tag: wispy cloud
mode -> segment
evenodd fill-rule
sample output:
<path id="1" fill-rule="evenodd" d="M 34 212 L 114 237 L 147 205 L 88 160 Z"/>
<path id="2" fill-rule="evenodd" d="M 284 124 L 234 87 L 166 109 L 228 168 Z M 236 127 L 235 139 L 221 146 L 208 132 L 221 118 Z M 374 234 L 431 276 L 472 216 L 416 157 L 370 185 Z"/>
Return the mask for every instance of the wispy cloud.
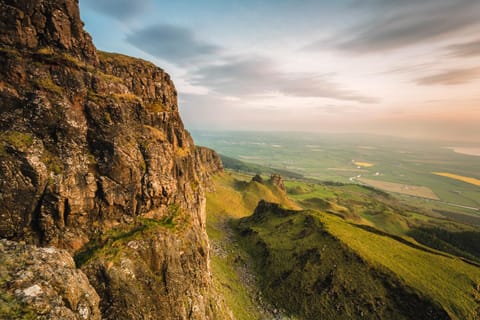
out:
<path id="1" fill-rule="evenodd" d="M 334 40 L 329 41 L 332 46 L 343 51 L 362 53 L 367 53 L 387 51 L 441 39 L 475 25 L 479 25 L 480 2 L 476 0 L 432 0 L 416 1 L 410 0 L 400 1 L 378 0 L 357 1 L 354 7 L 358 9 L 367 9 L 367 19 L 335 35 Z M 323 48 L 330 43 L 323 41 L 317 41 L 307 46 L 308 51 Z"/>
<path id="2" fill-rule="evenodd" d="M 278 71 L 274 63 L 269 59 L 262 57 L 243 57 L 239 58 L 230 58 L 220 64 L 203 66 L 192 73 L 192 84 L 206 86 L 219 93 L 231 96 L 260 95 L 271 93 L 279 93 L 290 96 L 303 97 L 316 97 L 355 101 L 362 103 L 377 103 L 378 99 L 345 89 L 331 80 L 329 76 L 310 73 L 286 73 Z"/>
<path id="3" fill-rule="evenodd" d="M 131 0 L 82 0 L 82 3 L 91 8 L 107 16 L 109 16 L 119 20 L 127 20 L 137 16 L 147 11 L 153 4 L 153 0 L 137 0 L 133 1 Z"/>
<path id="4" fill-rule="evenodd" d="M 344 114 L 349 112 L 358 111 L 361 109 L 356 106 L 346 105 L 326 104 L 328 105 L 321 105 L 314 108 L 317 110 L 325 113 L 332 114 Z"/>
<path id="5" fill-rule="evenodd" d="M 241 97 L 278 93 L 286 96 L 303 97 L 316 97 L 355 101 L 361 103 L 377 103 L 378 99 L 343 88 L 338 84 L 331 80 L 331 75 L 325 75 L 313 73 L 292 73 L 280 72 L 273 61 L 265 57 L 250 55 L 235 57 L 228 56 L 221 47 L 212 44 L 199 38 L 191 29 L 170 25 L 154 25 L 133 32 L 127 36 L 127 41 L 138 48 L 149 54 L 183 67 L 187 67 L 186 81 L 192 85 L 206 88 L 220 95 L 234 97 Z"/>
<path id="6" fill-rule="evenodd" d="M 417 79 L 415 83 L 422 85 L 458 85 L 468 83 L 480 78 L 480 67 L 475 67 L 477 68 L 459 69 L 448 70 L 437 74 L 431 75 Z"/>
<path id="7" fill-rule="evenodd" d="M 476 56 L 480 55 L 480 39 L 473 41 L 459 44 L 451 45 L 445 48 L 448 50 L 448 51 L 450 55 L 457 57 L 467 57 Z"/>
<path id="8" fill-rule="evenodd" d="M 186 65 L 195 63 L 212 55 L 220 53 L 221 47 L 203 41 L 196 37 L 193 31 L 189 29 L 172 25 L 155 25 L 153 26 L 148 26 L 142 29 L 134 31 L 127 36 L 126 41 L 143 51 L 151 55 L 179 65 Z"/>

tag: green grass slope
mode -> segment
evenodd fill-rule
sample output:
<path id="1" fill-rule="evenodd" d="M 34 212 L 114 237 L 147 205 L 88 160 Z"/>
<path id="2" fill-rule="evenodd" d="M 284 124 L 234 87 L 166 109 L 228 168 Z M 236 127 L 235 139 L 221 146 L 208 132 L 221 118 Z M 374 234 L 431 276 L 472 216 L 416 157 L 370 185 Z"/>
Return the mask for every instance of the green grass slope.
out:
<path id="1" fill-rule="evenodd" d="M 245 320 L 264 319 L 265 317 L 254 296 L 252 290 L 245 285 L 245 280 L 239 268 L 243 266 L 248 258 L 248 254 L 236 244 L 229 224 L 232 220 L 247 216 L 251 214 L 260 200 L 264 199 L 285 205 L 287 207 L 296 207 L 276 186 L 251 181 L 252 176 L 232 173 L 225 173 L 214 177 L 216 191 L 207 194 L 207 230 L 213 250 L 211 257 L 211 267 L 214 283 L 218 291 L 222 293 L 229 307 L 237 320 Z"/>
<path id="2" fill-rule="evenodd" d="M 476 245 L 465 246 L 469 239 L 476 239 L 475 228 L 430 215 L 380 191 L 355 185 L 319 184 L 297 180 L 286 183 L 288 194 L 296 203 L 292 202 L 283 192 L 274 186 L 250 181 L 250 175 L 225 173 L 215 179 L 217 192 L 207 195 L 207 230 L 213 242 L 228 243 L 226 253 L 220 257 L 213 255 L 212 262 L 213 275 L 223 292 L 237 319 L 262 319 L 235 266 L 250 261 L 254 264 L 264 296 L 276 306 L 300 315 L 300 319 L 319 319 L 314 314 L 323 314 L 325 319 L 355 318 L 414 319 L 425 318 L 480 319 L 480 268 L 475 265 Z M 249 216 L 261 199 L 281 204 L 281 208 L 297 209 L 301 207 L 311 209 L 287 216 L 280 216 L 267 212 L 264 219 L 244 218 L 239 224 L 241 246 L 234 242 L 238 235 L 229 229 L 227 235 L 224 227 L 236 219 Z M 461 237 L 440 233 L 428 233 L 458 249 L 465 255 L 430 244 L 409 233 L 416 228 L 447 230 L 451 233 L 469 236 Z"/>
<path id="3" fill-rule="evenodd" d="M 304 319 L 449 319 L 448 315 L 439 304 L 411 289 L 392 273 L 384 268 L 376 267 L 334 236 L 329 230 L 323 219 L 315 211 L 302 211 L 284 210 L 275 205 L 262 202 L 252 216 L 239 220 L 238 229 L 242 237 L 242 243 L 254 258 L 256 269 L 261 278 L 260 286 L 272 301 Z"/>
<path id="4" fill-rule="evenodd" d="M 347 222 L 340 218 L 329 215 L 321 215 L 320 219 L 325 223 L 327 231 L 339 239 L 372 265 L 379 268 L 386 269 L 395 274 L 407 286 L 413 288 L 422 295 L 428 297 L 442 306 L 452 319 L 480 319 L 480 292 L 478 291 L 480 282 L 480 268 L 465 262 L 455 257 L 432 251 L 424 250 L 420 247 L 401 241 L 387 234 L 375 232 Z"/>

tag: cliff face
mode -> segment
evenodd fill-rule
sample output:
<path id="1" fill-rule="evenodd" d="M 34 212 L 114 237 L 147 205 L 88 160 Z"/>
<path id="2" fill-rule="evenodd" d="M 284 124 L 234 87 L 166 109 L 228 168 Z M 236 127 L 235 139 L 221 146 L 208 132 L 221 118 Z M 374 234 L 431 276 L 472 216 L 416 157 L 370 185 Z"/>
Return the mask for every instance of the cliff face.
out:
<path id="1" fill-rule="evenodd" d="M 0 170 L 0 237 L 42 246 L 53 246 L 65 249 L 77 257 L 100 296 L 103 316 L 107 318 L 128 318 L 203 319 L 215 317 L 218 307 L 212 299 L 208 266 L 209 256 L 208 240 L 205 231 L 205 203 L 204 190 L 209 187 L 210 173 L 222 170 L 221 161 L 213 151 L 195 147 L 189 134 L 185 131 L 178 111 L 176 90 L 167 73 L 148 62 L 116 54 L 97 52 L 79 17 L 78 4 L 76 0 L 0 0 Z M 141 296 L 127 297 L 127 293 Z M 141 311 L 131 314 L 135 308 Z"/>
<path id="2" fill-rule="evenodd" d="M 33 0 L 28 1 L 24 0 L 2 0 L 0 3 L 0 27 L 1 31 L 0 36 L 0 44 L 21 50 L 37 50 L 46 47 L 51 47 L 58 51 L 68 52 L 80 60 L 95 64 L 97 61 L 95 50 L 89 35 L 84 31 L 78 8 L 78 0 L 59 0 L 55 1 Z"/>

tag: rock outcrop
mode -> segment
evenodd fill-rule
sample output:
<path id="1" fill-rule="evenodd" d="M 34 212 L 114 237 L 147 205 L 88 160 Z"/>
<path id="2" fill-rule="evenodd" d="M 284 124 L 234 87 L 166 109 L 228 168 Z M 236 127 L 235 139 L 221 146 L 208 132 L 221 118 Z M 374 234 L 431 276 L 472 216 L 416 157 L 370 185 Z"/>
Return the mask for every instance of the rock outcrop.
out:
<path id="1" fill-rule="evenodd" d="M 276 174 L 272 174 L 269 180 L 269 183 L 279 188 L 281 191 L 286 192 L 286 189 L 283 177 L 280 175 Z"/>
<path id="2" fill-rule="evenodd" d="M 23 51 L 28 50 L 39 50 L 43 48 L 48 47 L 56 52 L 67 52 L 77 58 L 93 64 L 97 63 L 96 50 L 92 43 L 90 36 L 84 31 L 78 8 L 78 0 L 61 0 L 53 1 L 31 0 L 4 0 L 0 2 L 0 44 Z"/>
<path id="3" fill-rule="evenodd" d="M 264 200 L 260 200 L 257 205 L 255 209 L 253 214 L 247 218 L 245 218 L 246 220 L 250 219 L 253 221 L 258 222 L 268 220 L 268 215 L 272 215 L 284 217 L 297 214 L 301 211 L 289 209 L 283 207 L 277 203 L 268 202 Z"/>
<path id="4" fill-rule="evenodd" d="M 75 255 L 100 295 L 103 318 L 214 319 L 221 308 L 210 288 L 208 239 L 205 230 L 205 189 L 209 187 L 210 175 L 222 170 L 221 161 L 213 151 L 203 148 L 196 148 L 178 113 L 177 93 L 169 75 L 149 62 L 117 54 L 97 52 L 80 19 L 77 0 L 0 0 L 0 172 L 0 237 L 36 245 L 62 248 Z M 134 298 L 127 298 L 127 294 L 140 294 Z"/>
<path id="5" fill-rule="evenodd" d="M 221 159 L 219 155 L 215 152 L 210 149 L 205 147 L 197 146 L 195 150 L 196 162 L 200 166 L 197 170 L 201 173 L 200 178 L 207 191 L 211 192 L 215 191 L 213 183 L 211 179 L 212 175 L 218 174 L 223 171 L 224 167 Z"/>
<path id="6" fill-rule="evenodd" d="M 0 316 L 4 319 L 30 319 L 37 315 L 43 319 L 74 320 L 97 320 L 101 319 L 99 307 L 99 297 L 89 282 L 85 274 L 76 268 L 73 260 L 69 253 L 63 250 L 52 248 L 39 248 L 6 240 L 0 240 Z"/>
<path id="7" fill-rule="evenodd" d="M 263 177 L 262 179 L 261 175 L 257 174 L 253 177 L 252 177 L 251 181 L 254 182 L 260 183 L 263 184 L 264 182 Z"/>
<path id="8" fill-rule="evenodd" d="M 267 182 L 264 180 L 261 175 L 257 174 L 252 178 L 252 180 L 250 181 L 262 184 L 263 184 L 267 183 L 278 188 L 282 193 L 286 193 L 286 189 L 283 177 L 281 175 L 277 174 L 272 174 Z"/>

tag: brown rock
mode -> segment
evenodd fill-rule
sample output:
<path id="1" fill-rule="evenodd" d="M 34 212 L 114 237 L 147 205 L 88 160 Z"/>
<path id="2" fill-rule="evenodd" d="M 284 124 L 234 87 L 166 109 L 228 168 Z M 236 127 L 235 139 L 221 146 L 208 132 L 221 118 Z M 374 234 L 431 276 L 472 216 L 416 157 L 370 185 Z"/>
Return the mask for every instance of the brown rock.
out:
<path id="1" fill-rule="evenodd" d="M 99 307 L 99 298 L 83 272 L 75 268 L 74 261 L 68 252 L 53 248 L 41 248 L 0 239 L 0 319 L 7 319 L 32 318 L 36 316 L 45 319 L 53 319 L 90 320 L 101 319 Z"/>
<path id="2" fill-rule="evenodd" d="M 119 260 L 92 253 L 85 270 L 102 299 L 101 307 L 107 318 L 130 314 L 130 319 L 144 319 L 138 314 L 132 314 L 130 308 L 151 309 L 155 318 L 170 319 L 214 319 L 220 307 L 214 302 L 208 265 L 209 247 L 205 227 L 205 189 L 210 187 L 210 175 L 222 170 L 221 161 L 213 151 L 195 146 L 179 115 L 176 90 L 168 74 L 151 63 L 117 54 L 97 53 L 79 17 L 78 4 L 76 0 L 0 0 L 0 161 L 0 237 L 23 241 L 42 246 L 55 246 L 77 254 L 93 243 L 104 249 L 117 241 L 117 230 L 133 230 L 150 218 L 157 224 L 173 219 L 172 212 L 174 207 L 176 223 L 184 229 L 161 229 L 163 237 L 151 237 L 141 242 L 142 233 L 134 232 L 144 249 L 136 259 Z M 168 270 L 168 291 L 159 292 L 150 289 L 162 286 L 161 270 L 155 266 L 159 260 Z M 125 295 L 134 291 L 146 298 L 130 300 Z M 123 257 L 130 247 L 119 244 L 119 255 Z M 133 270 L 134 278 L 122 278 L 124 270 Z M 142 276 L 141 270 L 149 270 L 148 275 Z M 152 301 L 162 301 L 157 307 Z M 115 306 L 114 313 L 109 306 Z"/>
<path id="3" fill-rule="evenodd" d="M 198 244 L 203 240 L 195 231 L 185 230 L 175 235 L 167 230 L 160 228 L 155 228 L 149 231 L 145 231 L 143 236 L 138 239 L 129 239 L 116 245 L 118 253 L 111 252 L 100 258 L 90 260 L 82 268 L 89 276 L 91 282 L 98 291 L 100 296 L 105 297 L 100 303 L 104 319 L 222 319 L 215 308 L 216 302 L 212 291 L 206 284 L 210 283 L 209 274 L 204 271 L 208 268 L 208 253 Z M 108 254 L 115 255 L 114 259 Z M 181 229 L 177 224 L 176 228 Z"/>
<path id="4" fill-rule="evenodd" d="M 200 179 L 205 187 L 209 192 L 213 192 L 214 190 L 213 182 L 210 179 L 212 175 L 217 174 L 224 171 L 223 164 L 219 155 L 214 151 L 210 149 L 205 147 L 201 147 L 197 146 L 195 149 L 196 162 L 199 166 L 198 170 L 201 174 Z"/>
<path id="5" fill-rule="evenodd" d="M 63 52 L 68 53 L 79 59 L 93 64 L 97 61 L 95 48 L 91 42 L 91 38 L 83 29 L 83 23 L 80 18 L 78 7 L 78 2 L 74 0 L 59 0 L 55 1 L 35 0 L 2 0 L 0 3 L 0 45 L 11 47 L 21 50 L 37 50 L 49 48 L 57 52 Z"/>
<path id="6" fill-rule="evenodd" d="M 272 174 L 268 182 L 277 187 L 284 192 L 286 192 L 285 184 L 282 176 L 277 174 Z"/>
<path id="7" fill-rule="evenodd" d="M 258 174 L 256 174 L 252 179 L 251 181 L 256 182 L 263 184 L 264 182 L 263 178 Z"/>

